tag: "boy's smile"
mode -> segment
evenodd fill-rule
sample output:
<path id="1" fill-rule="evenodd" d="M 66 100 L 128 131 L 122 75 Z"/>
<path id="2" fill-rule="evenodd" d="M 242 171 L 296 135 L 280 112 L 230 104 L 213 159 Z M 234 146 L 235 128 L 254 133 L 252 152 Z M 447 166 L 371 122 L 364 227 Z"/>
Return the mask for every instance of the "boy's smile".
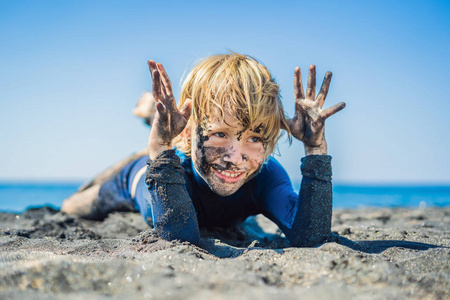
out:
<path id="1" fill-rule="evenodd" d="M 193 123 L 191 134 L 192 146 L 191 154 L 195 168 L 198 173 L 205 181 L 214 192 L 222 196 L 227 196 L 233 194 L 244 184 L 256 175 L 260 169 L 264 161 L 265 155 L 265 146 L 260 135 L 257 130 L 250 128 L 246 128 L 234 117 L 225 112 L 225 119 L 218 117 L 202 126 Z"/>
<path id="2" fill-rule="evenodd" d="M 212 168 L 214 172 L 215 172 L 217 177 L 221 178 L 224 182 L 229 183 L 233 183 L 239 181 L 245 172 L 235 172 L 227 170 L 219 170 L 213 167 Z"/>

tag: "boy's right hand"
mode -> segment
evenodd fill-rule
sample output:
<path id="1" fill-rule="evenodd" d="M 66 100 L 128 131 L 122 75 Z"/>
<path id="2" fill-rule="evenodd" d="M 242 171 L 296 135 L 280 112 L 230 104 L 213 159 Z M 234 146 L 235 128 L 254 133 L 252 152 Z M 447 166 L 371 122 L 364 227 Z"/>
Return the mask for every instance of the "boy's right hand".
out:
<path id="1" fill-rule="evenodd" d="M 172 140 L 184 130 L 191 114 L 192 101 L 187 98 L 182 109 L 178 110 L 175 99 L 172 92 L 172 88 L 170 80 L 162 64 L 149 60 L 148 64 L 153 80 L 153 95 L 156 102 L 156 113 L 151 130 L 148 145 L 150 159 L 154 159 L 163 151 L 172 149 Z"/>

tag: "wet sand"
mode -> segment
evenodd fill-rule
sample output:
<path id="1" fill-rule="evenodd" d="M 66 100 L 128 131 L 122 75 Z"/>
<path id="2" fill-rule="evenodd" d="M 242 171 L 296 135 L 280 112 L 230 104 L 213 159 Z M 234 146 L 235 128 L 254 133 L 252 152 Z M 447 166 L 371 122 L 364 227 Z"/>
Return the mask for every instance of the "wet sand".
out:
<path id="1" fill-rule="evenodd" d="M 275 225 L 263 217 L 249 218 L 243 226 L 234 229 L 203 232 L 200 247 L 175 241 L 169 242 L 161 239 L 146 225 L 137 213 L 114 213 L 102 222 L 83 220 L 49 208 L 39 208 L 16 214 L 0 213 L 0 299 L 197 299 L 324 299 L 389 299 L 400 298 L 423 299 L 448 299 L 450 295 L 450 208 L 404 209 L 378 209 L 336 210 L 333 215 L 333 228 L 336 240 L 314 248 L 292 248 Z"/>

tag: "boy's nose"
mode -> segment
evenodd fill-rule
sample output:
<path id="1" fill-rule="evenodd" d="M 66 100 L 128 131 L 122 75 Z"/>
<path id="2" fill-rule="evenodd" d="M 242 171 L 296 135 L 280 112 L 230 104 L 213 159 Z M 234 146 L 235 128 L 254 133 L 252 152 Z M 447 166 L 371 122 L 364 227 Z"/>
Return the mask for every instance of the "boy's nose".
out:
<path id="1" fill-rule="evenodd" d="M 233 147 L 231 147 L 230 151 L 224 154 L 223 159 L 226 162 L 233 163 L 231 164 L 237 165 L 241 164 L 243 162 L 248 160 L 248 158 L 246 154 L 244 154 L 240 146 L 238 145 L 233 145 Z"/>

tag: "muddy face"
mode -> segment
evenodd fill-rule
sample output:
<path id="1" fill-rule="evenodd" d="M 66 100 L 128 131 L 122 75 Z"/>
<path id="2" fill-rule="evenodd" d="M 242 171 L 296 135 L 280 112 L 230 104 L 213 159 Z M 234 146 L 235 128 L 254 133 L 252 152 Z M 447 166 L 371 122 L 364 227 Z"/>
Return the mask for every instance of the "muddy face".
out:
<path id="1" fill-rule="evenodd" d="M 260 169 L 263 163 L 265 154 L 265 146 L 259 134 L 253 129 L 242 126 L 237 119 L 227 114 L 224 119 L 219 118 L 203 125 L 194 124 L 192 129 L 192 150 L 191 154 L 195 168 L 198 173 L 205 181 L 214 192 L 222 196 L 227 196 L 233 194 L 244 184 L 256 175 Z"/>

